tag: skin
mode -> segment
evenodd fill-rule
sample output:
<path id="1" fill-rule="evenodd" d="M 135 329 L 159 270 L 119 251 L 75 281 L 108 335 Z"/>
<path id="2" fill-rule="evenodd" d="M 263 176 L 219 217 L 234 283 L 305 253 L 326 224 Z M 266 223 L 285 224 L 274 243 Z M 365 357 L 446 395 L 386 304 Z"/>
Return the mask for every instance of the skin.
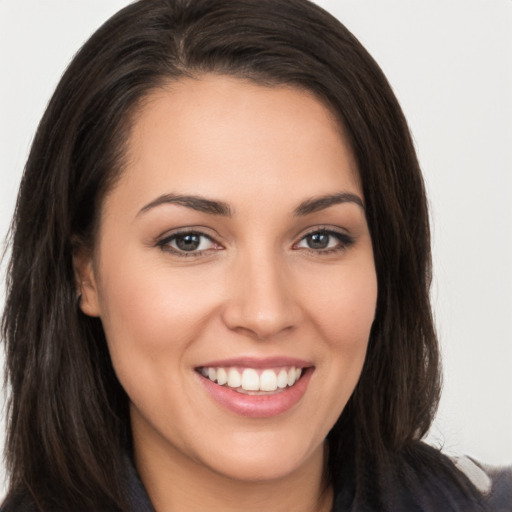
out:
<path id="1" fill-rule="evenodd" d="M 233 510 L 318 511 L 331 509 L 332 494 L 322 476 L 325 462 L 325 437 L 345 406 L 360 376 L 376 306 L 377 286 L 371 240 L 364 212 L 364 201 L 355 161 L 337 120 L 313 94 L 289 87 L 266 87 L 231 77 L 209 75 L 175 82 L 151 94 L 136 117 L 129 143 L 128 163 L 118 183 L 105 199 L 93 255 L 77 255 L 75 263 L 82 293 L 81 309 L 88 315 L 101 317 L 116 374 L 129 396 L 136 466 L 157 511 Z M 207 362 L 234 357 L 292 356 L 305 360 L 314 368 L 304 396 L 288 411 L 270 418 L 248 418 L 224 408 L 206 392 L 196 369 Z M 160 199 L 165 194 L 192 195 L 226 203 L 231 216 L 209 213 Z M 179 253 L 169 236 L 181 228 L 205 233 L 199 252 Z M 306 201 L 338 193 L 353 194 L 357 199 L 318 207 L 316 211 L 297 216 L 296 208 Z M 311 247 L 310 231 L 335 230 L 344 236 L 327 235 L 327 248 Z"/>

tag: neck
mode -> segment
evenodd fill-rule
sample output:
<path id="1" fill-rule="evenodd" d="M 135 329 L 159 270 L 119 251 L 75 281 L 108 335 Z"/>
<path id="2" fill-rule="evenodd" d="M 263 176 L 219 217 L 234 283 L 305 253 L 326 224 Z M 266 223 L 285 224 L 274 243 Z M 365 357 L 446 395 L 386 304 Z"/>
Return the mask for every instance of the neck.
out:
<path id="1" fill-rule="evenodd" d="M 208 510 L 212 512 L 254 512 L 264 510 L 275 512 L 330 512 L 332 504 L 332 489 L 326 484 L 324 471 L 325 451 L 323 446 L 319 447 L 301 466 L 289 474 L 274 479 L 250 481 L 233 478 L 215 471 L 198 462 L 192 460 L 176 449 L 169 446 L 162 450 L 162 444 L 150 446 L 146 441 L 142 447 L 134 437 L 134 448 L 135 464 L 156 512 L 191 512 Z"/>

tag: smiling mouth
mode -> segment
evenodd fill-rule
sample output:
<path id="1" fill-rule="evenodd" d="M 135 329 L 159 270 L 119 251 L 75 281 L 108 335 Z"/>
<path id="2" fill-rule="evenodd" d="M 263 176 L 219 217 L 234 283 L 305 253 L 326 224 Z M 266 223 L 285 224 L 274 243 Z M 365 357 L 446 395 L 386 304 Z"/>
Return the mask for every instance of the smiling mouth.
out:
<path id="1" fill-rule="evenodd" d="M 200 367 L 197 370 L 202 376 L 221 386 L 226 387 L 243 394 L 252 395 L 264 395 L 278 393 L 294 386 L 299 380 L 303 372 L 303 368 L 292 366 L 286 367 L 262 369 L 231 367 Z"/>

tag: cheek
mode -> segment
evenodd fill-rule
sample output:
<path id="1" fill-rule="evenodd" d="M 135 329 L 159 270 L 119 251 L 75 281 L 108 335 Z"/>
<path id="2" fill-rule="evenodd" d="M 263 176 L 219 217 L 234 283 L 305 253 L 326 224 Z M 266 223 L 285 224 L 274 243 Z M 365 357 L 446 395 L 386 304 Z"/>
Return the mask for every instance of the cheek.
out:
<path id="1" fill-rule="evenodd" d="M 216 287 L 205 286 L 206 276 L 198 276 L 200 269 L 192 280 L 186 272 L 173 271 L 160 264 L 149 265 L 125 260 L 109 265 L 106 260 L 103 267 L 109 269 L 102 274 L 107 277 L 101 282 L 100 293 L 101 317 L 114 366 L 118 372 L 124 367 L 129 370 L 128 366 L 140 366 L 143 359 L 158 362 L 164 354 L 170 354 L 179 365 L 183 350 L 197 337 L 214 310 L 217 300 Z"/>
<path id="2" fill-rule="evenodd" d="M 159 267 L 144 266 L 130 273 L 123 272 L 123 265 L 117 265 L 115 270 L 108 273 L 108 281 L 102 282 L 102 320 L 113 367 L 120 382 L 132 402 L 145 418 L 159 418 L 162 425 L 175 425 L 176 410 L 190 409 L 191 405 L 188 400 L 187 375 L 190 371 L 190 347 L 199 339 L 214 310 L 217 298 L 214 292 L 215 288 L 205 287 L 204 279 L 193 280 Z"/>
<path id="3" fill-rule="evenodd" d="M 333 272 L 329 279 L 323 279 L 316 293 L 319 299 L 311 309 L 314 313 L 313 321 L 323 341 L 323 348 L 321 352 L 319 368 L 322 384 L 315 399 L 328 411 L 329 419 L 328 424 L 332 426 L 341 413 L 359 380 L 366 356 L 369 336 L 374 319 L 377 297 L 377 281 L 373 261 L 369 259 L 346 267 L 346 271 Z"/>
<path id="4" fill-rule="evenodd" d="M 345 407 L 359 380 L 366 356 L 368 341 L 375 314 L 377 295 L 377 281 L 372 258 L 366 263 L 347 265 L 345 269 L 335 268 L 330 275 L 318 281 L 314 294 L 309 294 L 316 299 L 309 302 L 310 318 L 316 333 L 320 333 L 318 345 L 318 365 L 315 372 L 317 385 L 311 388 L 316 417 L 324 418 L 323 424 L 326 430 L 321 431 L 322 435 L 327 435 L 328 430 L 335 424 Z"/>
<path id="5" fill-rule="evenodd" d="M 322 331 L 324 340 L 330 344 L 332 350 L 354 351 L 356 352 L 365 351 L 369 335 L 375 314 L 377 295 L 377 282 L 373 260 L 355 265 L 351 265 L 345 270 L 334 269 L 331 276 L 323 277 L 315 288 L 315 293 L 311 295 L 310 309 L 316 327 Z"/>

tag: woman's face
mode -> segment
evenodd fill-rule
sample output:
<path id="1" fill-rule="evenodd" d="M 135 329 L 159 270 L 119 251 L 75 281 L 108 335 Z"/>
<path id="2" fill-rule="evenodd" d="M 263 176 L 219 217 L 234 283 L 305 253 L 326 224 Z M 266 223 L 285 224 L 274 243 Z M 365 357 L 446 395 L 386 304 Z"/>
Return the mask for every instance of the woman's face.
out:
<path id="1" fill-rule="evenodd" d="M 353 156 L 339 126 L 327 108 L 310 93 L 288 87 L 266 87 L 228 77 L 208 76 L 173 83 L 149 96 L 134 122 L 124 174 L 105 200 L 93 259 L 78 259 L 84 313 L 101 317 L 115 371 L 129 398 L 136 456 L 144 460 L 158 459 L 182 467 L 195 467 L 240 480 L 265 480 L 281 478 L 322 459 L 324 439 L 345 406 L 360 376 L 376 305 L 377 285 L 371 241 L 364 211 L 364 200 Z"/>

